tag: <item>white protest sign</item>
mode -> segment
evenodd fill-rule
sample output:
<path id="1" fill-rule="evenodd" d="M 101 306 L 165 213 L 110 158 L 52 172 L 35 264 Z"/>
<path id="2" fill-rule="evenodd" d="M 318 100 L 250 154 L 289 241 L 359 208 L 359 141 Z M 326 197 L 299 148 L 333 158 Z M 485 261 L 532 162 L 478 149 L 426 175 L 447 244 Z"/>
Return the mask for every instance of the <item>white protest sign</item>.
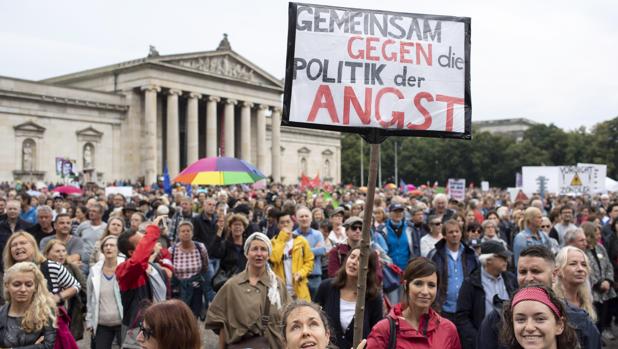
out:
<path id="1" fill-rule="evenodd" d="M 118 194 L 116 193 L 122 194 L 125 198 L 129 198 L 133 196 L 133 187 L 129 186 L 111 186 L 105 188 L 105 195 L 106 197 L 112 194 Z"/>
<path id="2" fill-rule="evenodd" d="M 485 192 L 489 191 L 490 185 L 489 187 L 489 182 L 487 181 L 481 181 L 481 189 L 484 193 Z"/>
<path id="3" fill-rule="evenodd" d="M 448 194 L 450 198 L 455 199 L 461 202 L 465 200 L 465 192 L 466 180 L 464 179 L 448 179 L 447 190 L 448 188 Z"/>
<path id="4" fill-rule="evenodd" d="M 592 174 L 591 181 L 590 185 L 592 193 L 602 193 L 606 192 L 605 179 L 607 175 L 607 165 L 594 164 L 584 163 L 578 163 L 577 166 L 580 167 L 592 167 Z"/>
<path id="5" fill-rule="evenodd" d="M 558 194 L 563 195 L 571 195 L 588 194 L 592 193 L 592 186 L 591 188 L 593 173 L 593 166 L 559 166 L 559 190 Z"/>
<path id="6" fill-rule="evenodd" d="M 470 18 L 403 13 L 295 3 L 289 3 L 288 43 L 283 120 L 283 125 L 369 134 L 377 130 L 387 135 L 410 135 L 436 137 L 471 138 L 470 50 Z"/>
<path id="7" fill-rule="evenodd" d="M 529 196 L 535 193 L 540 193 L 542 190 L 546 193 L 558 193 L 559 191 L 558 183 L 559 171 L 557 166 L 522 166 L 522 189 L 525 194 Z"/>

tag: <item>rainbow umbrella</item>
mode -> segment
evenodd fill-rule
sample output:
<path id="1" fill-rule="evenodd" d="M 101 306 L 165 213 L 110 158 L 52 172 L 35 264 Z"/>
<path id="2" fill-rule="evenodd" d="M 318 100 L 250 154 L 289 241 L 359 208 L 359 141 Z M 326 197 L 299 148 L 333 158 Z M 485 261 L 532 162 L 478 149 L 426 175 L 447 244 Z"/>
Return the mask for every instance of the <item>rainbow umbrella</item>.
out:
<path id="1" fill-rule="evenodd" d="M 179 183 L 195 185 L 228 185 L 253 183 L 266 177 L 261 172 L 252 165 L 246 161 L 230 157 L 208 157 L 199 160 L 190 165 L 174 178 L 173 181 Z"/>

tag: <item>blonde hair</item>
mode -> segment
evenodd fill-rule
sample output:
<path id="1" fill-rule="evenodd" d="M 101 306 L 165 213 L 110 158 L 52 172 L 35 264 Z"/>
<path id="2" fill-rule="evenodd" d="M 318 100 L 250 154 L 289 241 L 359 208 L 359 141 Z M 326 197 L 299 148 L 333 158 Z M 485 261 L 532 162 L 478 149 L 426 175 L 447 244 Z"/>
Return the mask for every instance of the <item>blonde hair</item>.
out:
<path id="1" fill-rule="evenodd" d="M 3 259 L 4 269 L 6 270 L 11 267 L 17 263 L 13 257 L 11 253 L 11 245 L 16 238 L 21 237 L 25 237 L 33 247 L 34 254 L 32 262 L 33 262 L 38 266 L 46 260 L 45 256 L 41 253 L 34 237 L 30 234 L 24 231 L 19 231 L 12 234 L 7 241 L 3 253 Z"/>
<path id="2" fill-rule="evenodd" d="M 46 258 L 55 244 L 59 244 L 65 247 L 66 250 L 67 245 L 65 242 L 58 239 L 50 239 L 45 246 L 44 250 L 42 252 Z"/>
<path id="3" fill-rule="evenodd" d="M 587 276 L 590 276 L 590 262 L 585 252 L 578 248 L 573 246 L 564 246 L 558 253 L 556 257 L 556 269 L 558 273 L 556 280 L 553 286 L 553 289 L 560 298 L 565 299 L 566 297 L 564 285 L 560 272 L 568 265 L 568 256 L 569 252 L 577 252 L 582 254 L 586 263 Z M 581 304 L 581 308 L 587 311 L 594 323 L 597 319 L 597 315 L 594 307 L 588 279 L 587 281 L 581 284 L 577 290 L 577 298 Z"/>
<path id="4" fill-rule="evenodd" d="M 536 216 L 541 215 L 542 217 L 542 212 L 536 207 L 531 206 L 527 208 L 524 212 L 524 228 L 528 228 L 530 221 L 532 221 Z"/>
<path id="5" fill-rule="evenodd" d="M 40 332 L 44 327 L 49 325 L 56 326 L 55 321 L 56 321 L 55 310 L 56 304 L 51 294 L 47 288 L 47 281 L 37 265 L 31 262 L 19 262 L 6 269 L 4 276 L 4 297 L 7 303 L 11 304 L 11 298 L 8 290 L 8 286 L 17 273 L 32 273 L 34 277 L 35 287 L 31 302 L 26 311 L 21 321 L 21 326 L 26 333 Z"/>

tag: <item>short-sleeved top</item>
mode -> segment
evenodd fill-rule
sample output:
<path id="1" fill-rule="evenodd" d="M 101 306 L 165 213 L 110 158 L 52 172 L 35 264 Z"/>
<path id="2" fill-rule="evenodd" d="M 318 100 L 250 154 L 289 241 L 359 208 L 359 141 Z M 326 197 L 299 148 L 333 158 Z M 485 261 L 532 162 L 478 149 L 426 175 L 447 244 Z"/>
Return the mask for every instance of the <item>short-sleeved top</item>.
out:
<path id="1" fill-rule="evenodd" d="M 195 246 L 191 251 L 187 251 L 181 248 L 179 242 L 171 248 L 170 252 L 171 252 L 175 275 L 178 279 L 183 280 L 190 278 L 193 276 L 198 274 L 204 270 L 208 259 L 206 248 L 204 245 L 199 242 L 194 242 Z"/>

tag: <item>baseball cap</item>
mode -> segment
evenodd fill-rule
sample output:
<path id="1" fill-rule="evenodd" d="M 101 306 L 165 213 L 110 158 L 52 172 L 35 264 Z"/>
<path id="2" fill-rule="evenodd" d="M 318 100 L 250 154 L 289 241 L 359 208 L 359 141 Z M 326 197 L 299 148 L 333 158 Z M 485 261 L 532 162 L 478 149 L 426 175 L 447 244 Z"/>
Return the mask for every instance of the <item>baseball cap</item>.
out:
<path id="1" fill-rule="evenodd" d="M 481 249 L 481 254 L 494 254 L 508 259 L 512 256 L 512 252 L 506 249 L 502 243 L 498 241 L 493 241 L 489 240 L 484 242 L 480 245 Z"/>
<path id="2" fill-rule="evenodd" d="M 405 208 L 402 204 L 398 203 L 392 203 L 389 207 L 389 211 L 405 210 Z"/>
<path id="3" fill-rule="evenodd" d="M 343 225 L 346 229 L 351 226 L 355 224 L 361 224 L 362 226 L 363 221 L 360 217 L 354 216 L 353 216 L 349 218 L 343 223 Z"/>
<path id="4" fill-rule="evenodd" d="M 338 207 L 332 212 L 331 216 L 337 215 L 338 214 L 345 215 L 345 208 L 340 206 Z"/>

